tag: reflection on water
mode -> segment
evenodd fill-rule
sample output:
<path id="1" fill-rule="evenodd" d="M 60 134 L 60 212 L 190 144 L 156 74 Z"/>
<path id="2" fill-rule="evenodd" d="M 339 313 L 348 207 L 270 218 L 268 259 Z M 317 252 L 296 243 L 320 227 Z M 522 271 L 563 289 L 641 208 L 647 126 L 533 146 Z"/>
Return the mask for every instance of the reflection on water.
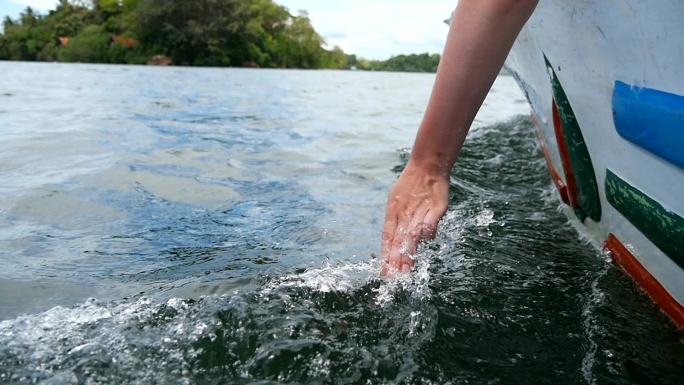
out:
<path id="1" fill-rule="evenodd" d="M 402 168 L 433 79 L 432 75 L 319 71 L 287 71 L 0 63 L 5 73 L 0 114 L 0 320 L 0 383 L 252 383 L 263 381 L 290 383 L 678 383 L 684 373 L 684 348 L 681 336 L 618 269 L 581 239 L 562 214 L 533 135 L 527 107 L 511 77 L 499 77 L 482 110 L 451 178 L 451 209 L 436 240 L 421 250 L 415 274 L 390 281 L 381 280 L 371 254 L 377 251 L 386 191 Z"/>

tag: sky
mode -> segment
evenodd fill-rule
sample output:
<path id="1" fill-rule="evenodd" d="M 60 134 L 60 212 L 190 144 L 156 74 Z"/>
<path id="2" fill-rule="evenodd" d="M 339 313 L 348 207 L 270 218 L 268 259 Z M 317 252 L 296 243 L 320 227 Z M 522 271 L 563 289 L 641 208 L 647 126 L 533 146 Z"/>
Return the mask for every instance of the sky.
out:
<path id="1" fill-rule="evenodd" d="M 306 10 L 315 29 L 323 36 L 330 47 L 337 45 L 347 52 L 369 59 L 386 59 L 393 55 L 428 52 L 433 53 L 441 53 L 449 29 L 444 22 L 455 7 L 457 0 L 274 0 L 290 9 L 291 13 L 296 14 L 298 10 Z M 0 17 L 10 16 L 15 18 L 27 5 L 43 13 L 54 7 L 58 0 L 0 0 Z"/>

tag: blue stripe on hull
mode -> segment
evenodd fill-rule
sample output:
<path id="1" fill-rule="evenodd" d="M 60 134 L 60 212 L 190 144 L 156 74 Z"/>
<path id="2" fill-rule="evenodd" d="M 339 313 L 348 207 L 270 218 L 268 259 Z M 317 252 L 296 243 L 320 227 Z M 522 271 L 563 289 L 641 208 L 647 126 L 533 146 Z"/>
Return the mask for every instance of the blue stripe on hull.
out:
<path id="1" fill-rule="evenodd" d="M 614 123 L 618 133 L 624 138 L 641 147 L 679 166 L 684 168 L 684 96 L 669 93 L 649 88 L 633 86 L 617 80 L 614 85 L 613 106 Z"/>

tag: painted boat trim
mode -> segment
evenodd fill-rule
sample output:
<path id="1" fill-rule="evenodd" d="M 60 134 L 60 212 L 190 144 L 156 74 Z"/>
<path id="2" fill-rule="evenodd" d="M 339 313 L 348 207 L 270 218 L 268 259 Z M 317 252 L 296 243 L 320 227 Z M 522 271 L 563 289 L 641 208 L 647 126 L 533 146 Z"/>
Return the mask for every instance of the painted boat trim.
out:
<path id="1" fill-rule="evenodd" d="M 531 115 L 535 128 L 535 132 L 543 154 L 550 174 L 553 182 L 557 189 L 561 197 L 562 201 L 566 204 L 570 204 L 567 187 L 561 178 L 560 175 L 555 168 L 551 159 L 551 156 L 545 141 L 539 121 L 533 110 Z"/>
<path id="2" fill-rule="evenodd" d="M 556 102 L 552 98 L 552 116 L 555 136 L 557 144 L 557 148 L 561 159 L 561 164 L 565 175 L 566 185 L 567 185 L 566 192 L 568 199 L 568 203 L 574 210 L 577 216 L 583 221 L 586 215 L 582 209 L 579 201 L 577 183 L 573 171 L 570 155 L 563 130 L 563 126 L 561 120 Z"/>
<path id="3" fill-rule="evenodd" d="M 680 167 L 684 167 L 684 96 L 645 87 L 639 87 L 615 80 L 612 100 L 613 118 L 615 127 L 620 136 L 640 147 Z"/>
<path id="4" fill-rule="evenodd" d="M 604 249 L 609 251 L 613 260 L 634 279 L 652 300 L 673 322 L 679 329 L 684 330 L 684 306 L 677 302 L 667 290 L 645 269 L 628 249 L 619 241 L 615 235 L 610 233 L 604 244 Z"/>
<path id="5" fill-rule="evenodd" d="M 664 208 L 661 204 L 622 179 L 610 170 L 606 170 L 605 191 L 608 202 L 614 207 L 655 245 L 678 265 L 684 269 L 684 218 Z"/>
<path id="6" fill-rule="evenodd" d="M 568 186 L 568 193 L 576 214 L 582 222 L 588 217 L 597 222 L 601 220 L 601 204 L 599 196 L 598 186 L 592 161 L 583 134 L 567 96 L 553 67 L 546 56 L 544 56 L 546 66 L 550 79 L 555 109 L 554 120 L 554 126 L 557 132 L 556 136 L 563 159 L 563 166 L 566 173 L 566 182 Z M 573 181 L 576 188 L 573 188 Z M 571 174 L 572 178 L 567 174 Z"/>

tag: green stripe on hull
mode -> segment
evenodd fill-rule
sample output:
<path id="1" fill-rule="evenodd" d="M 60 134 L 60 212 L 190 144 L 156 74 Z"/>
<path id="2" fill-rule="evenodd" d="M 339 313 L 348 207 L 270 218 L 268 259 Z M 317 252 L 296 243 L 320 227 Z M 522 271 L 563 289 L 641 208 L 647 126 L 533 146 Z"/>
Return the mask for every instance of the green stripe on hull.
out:
<path id="1" fill-rule="evenodd" d="M 611 171 L 607 170 L 605 185 L 605 189 L 608 202 L 614 207 L 631 223 L 662 251 L 681 267 L 684 268 L 684 218 L 666 209 L 660 204 L 623 180 Z"/>
<path id="2" fill-rule="evenodd" d="M 592 162 L 582 134 L 581 130 L 567 96 L 555 72 L 548 59 L 544 56 L 552 87 L 553 97 L 556 103 L 561 120 L 563 132 L 571 164 L 577 187 L 577 197 L 578 207 L 575 208 L 575 213 L 582 222 L 588 217 L 597 222 L 601 219 L 601 206 L 598 191 L 598 187 Z"/>

